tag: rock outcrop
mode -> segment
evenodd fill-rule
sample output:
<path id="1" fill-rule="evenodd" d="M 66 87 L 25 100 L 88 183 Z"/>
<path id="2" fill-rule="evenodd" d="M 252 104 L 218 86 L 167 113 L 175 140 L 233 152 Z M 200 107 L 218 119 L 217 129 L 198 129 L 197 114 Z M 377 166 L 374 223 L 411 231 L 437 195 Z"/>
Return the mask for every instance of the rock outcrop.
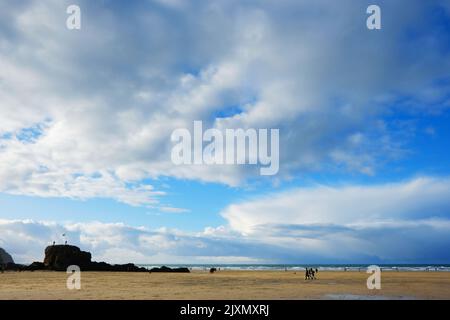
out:
<path id="1" fill-rule="evenodd" d="M 34 262 L 30 265 L 25 267 L 24 269 L 28 271 L 45 270 L 46 268 L 44 264 L 45 263 L 39 262 Z"/>
<path id="2" fill-rule="evenodd" d="M 125 264 L 119 264 L 111 265 L 104 262 L 92 262 L 89 267 L 88 266 L 89 271 L 102 271 L 123 272 L 148 272 L 147 268 L 139 267 L 131 263 Z"/>
<path id="3" fill-rule="evenodd" d="M 91 253 L 80 250 L 78 247 L 69 245 L 55 245 L 45 248 L 45 256 L 43 264 L 44 269 L 49 270 L 62 271 L 66 271 L 68 266 L 73 265 L 79 266 L 82 271 L 104 271 L 127 272 L 146 272 L 149 270 L 137 266 L 133 264 L 113 265 L 103 262 L 97 262 L 91 261 Z M 29 266 L 36 270 L 43 265 L 36 262 Z"/>
<path id="4" fill-rule="evenodd" d="M 91 261 L 91 253 L 80 250 L 78 247 L 69 245 L 55 245 L 49 246 L 45 249 L 45 257 L 43 262 L 34 262 L 30 265 L 20 265 L 12 262 L 6 263 L 6 270 L 19 271 L 32 271 L 43 270 L 66 271 L 68 266 L 72 265 L 76 265 L 80 267 L 81 271 L 100 271 L 123 272 L 191 272 L 186 268 L 169 268 L 165 266 L 149 270 L 145 268 L 137 266 L 131 263 L 127 264 L 117 264 L 113 265 L 103 262 L 99 262 Z"/>
<path id="5" fill-rule="evenodd" d="M 4 249 L 0 248 L 0 265 L 6 265 L 14 262 L 10 254 L 7 253 Z"/>
<path id="6" fill-rule="evenodd" d="M 81 251 L 78 247 L 69 245 L 55 245 L 49 246 L 45 249 L 45 257 L 43 263 L 46 268 L 51 270 L 62 271 L 66 271 L 68 266 L 73 265 L 79 266 L 82 270 L 87 268 L 91 263 L 91 255 L 89 252 Z"/>
<path id="7" fill-rule="evenodd" d="M 163 266 L 159 268 L 154 268 L 150 269 L 150 272 L 167 272 L 184 273 L 188 273 L 191 271 L 187 268 L 171 268 L 164 266 Z"/>

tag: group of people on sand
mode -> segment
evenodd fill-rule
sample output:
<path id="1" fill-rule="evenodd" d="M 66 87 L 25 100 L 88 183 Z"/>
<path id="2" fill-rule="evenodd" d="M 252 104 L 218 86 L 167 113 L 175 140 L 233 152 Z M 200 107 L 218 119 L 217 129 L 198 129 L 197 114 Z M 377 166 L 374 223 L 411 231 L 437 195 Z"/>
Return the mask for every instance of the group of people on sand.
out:
<path id="1" fill-rule="evenodd" d="M 305 273 L 305 280 L 311 280 L 316 279 L 316 274 L 318 273 L 318 269 L 316 267 L 315 269 L 311 268 L 306 268 Z"/>

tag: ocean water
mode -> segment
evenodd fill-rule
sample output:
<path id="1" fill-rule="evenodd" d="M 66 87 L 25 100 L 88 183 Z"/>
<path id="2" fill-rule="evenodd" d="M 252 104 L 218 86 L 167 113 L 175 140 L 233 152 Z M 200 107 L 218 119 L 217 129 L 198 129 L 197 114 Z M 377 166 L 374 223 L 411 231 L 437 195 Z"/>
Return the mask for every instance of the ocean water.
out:
<path id="1" fill-rule="evenodd" d="M 238 270 L 283 271 L 305 271 L 306 268 L 316 268 L 323 271 L 358 271 L 365 272 L 370 264 L 319 264 L 315 265 L 309 264 L 183 264 L 138 264 L 138 266 L 150 269 L 154 267 L 160 267 L 164 265 L 171 268 L 186 267 L 195 270 L 208 270 L 211 268 L 219 268 L 222 270 Z M 384 271 L 415 271 L 450 272 L 450 264 L 376 264 Z"/>

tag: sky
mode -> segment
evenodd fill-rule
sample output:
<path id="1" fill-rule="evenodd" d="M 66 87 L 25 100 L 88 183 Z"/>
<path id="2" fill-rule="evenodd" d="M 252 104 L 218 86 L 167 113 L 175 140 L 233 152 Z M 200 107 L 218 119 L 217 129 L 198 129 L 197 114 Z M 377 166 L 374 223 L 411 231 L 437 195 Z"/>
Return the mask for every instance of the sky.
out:
<path id="1" fill-rule="evenodd" d="M 45 246 L 66 241 L 92 253 L 94 260 L 120 263 L 450 263 L 450 3 L 446 1 L 391 1 L 221 0 L 203 1 L 159 0 L 116 1 L 34 0 L 12 1 L 0 0 L 0 245 L 18 262 L 42 261 Z M 261 177 L 258 167 L 247 165 L 175 165 L 171 159 L 171 133 L 178 128 L 192 128 L 194 121 L 202 121 L 205 128 L 228 129 L 279 128 L 279 173 Z M 368 30 L 366 8 L 373 3 L 381 8 L 381 30 Z M 67 29 L 67 6 L 74 4 L 81 8 L 81 30 Z"/>

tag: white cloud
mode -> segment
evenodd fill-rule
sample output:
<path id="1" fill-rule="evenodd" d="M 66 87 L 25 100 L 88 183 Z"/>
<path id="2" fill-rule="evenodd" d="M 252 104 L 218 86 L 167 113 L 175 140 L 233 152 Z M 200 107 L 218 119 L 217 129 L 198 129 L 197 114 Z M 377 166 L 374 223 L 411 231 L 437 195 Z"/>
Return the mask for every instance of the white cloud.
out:
<path id="1" fill-rule="evenodd" d="M 230 229 L 241 234 L 245 238 L 257 239 L 264 243 L 292 249 L 290 253 L 298 259 L 309 259 L 312 254 L 319 260 L 327 257 L 333 261 L 357 260 L 370 261 L 412 262 L 417 261 L 437 262 L 448 261 L 449 257 L 443 252 L 450 243 L 449 233 L 450 229 L 449 213 L 450 180 L 424 177 L 400 183 L 384 184 L 373 186 L 342 186 L 336 187 L 316 186 L 269 194 L 254 199 L 231 205 L 222 212 L 223 217 L 228 221 Z"/>
<path id="2" fill-rule="evenodd" d="M 231 205 L 222 212 L 223 217 L 227 219 L 232 229 L 247 234 L 258 232 L 258 228 L 265 225 L 326 225 L 359 226 L 387 220 L 418 220 L 426 218 L 446 218 L 450 208 L 448 200 L 450 194 L 450 178 L 443 179 L 424 177 L 404 182 L 368 186 L 357 186 L 353 185 L 333 187 L 319 185 L 308 188 L 300 188 L 266 195 L 259 198 L 241 203 Z"/>
<path id="3" fill-rule="evenodd" d="M 219 127 L 281 128 L 281 147 L 280 178 L 287 177 L 301 170 L 321 169 L 335 166 L 375 176 L 380 162 L 395 158 L 404 153 L 406 139 L 396 138 L 390 127 L 382 118 L 399 96 L 409 96 L 404 108 L 430 112 L 438 110 L 450 88 L 433 85 L 433 81 L 449 74 L 448 52 L 443 49 L 440 33 L 425 34 L 430 20 L 416 18 L 423 13 L 424 3 L 408 3 L 408 13 L 403 12 L 406 1 L 385 3 L 384 30 L 381 37 L 367 31 L 364 21 L 365 8 L 361 2 L 297 1 L 270 2 L 248 5 L 235 1 L 213 1 L 200 5 L 170 0 L 158 2 L 173 8 L 174 19 L 166 10 L 147 1 L 129 4 L 134 23 L 122 23 L 129 16 L 119 10 L 86 1 L 79 2 L 83 13 L 82 30 L 70 33 L 65 27 L 67 1 L 28 1 L 21 5 L 1 3 L 0 40 L 0 148 L 0 191 L 21 194 L 70 197 L 108 197 L 136 205 L 153 205 L 159 201 L 157 191 L 139 185 L 143 179 L 167 176 L 238 185 L 257 172 L 248 168 L 228 166 L 174 166 L 170 160 L 170 135 L 173 129 L 192 126 L 193 120 L 203 120 L 209 125 Z M 20 132 L 37 126 L 40 130 L 31 141 L 20 139 Z M 238 106 L 243 112 L 220 118 L 217 113 L 229 106 Z M 419 33 L 416 39 L 404 40 L 404 31 L 412 27 Z M 355 135 L 366 138 L 354 140 Z M 102 179 L 91 178 L 100 174 Z"/>
<path id="4" fill-rule="evenodd" d="M 245 167 L 221 166 L 173 166 L 170 160 L 170 135 L 173 129 L 192 126 L 193 120 L 204 120 L 205 124 L 222 128 L 231 127 L 280 128 L 280 178 L 290 177 L 300 171 L 335 168 L 371 175 L 377 175 L 381 163 L 408 155 L 408 143 L 415 131 L 402 124 L 391 123 L 383 117 L 393 111 L 436 114 L 449 107 L 448 96 L 450 88 L 436 80 L 448 77 L 450 66 L 447 36 L 432 28 L 435 17 L 426 15 L 428 6 L 439 5 L 438 1 L 417 2 L 397 1 L 383 2 L 383 31 L 371 34 L 365 27 L 365 3 L 358 1 L 270 1 L 248 4 L 233 0 L 215 1 L 200 4 L 168 0 L 132 2 L 126 12 L 89 1 L 79 1 L 83 12 L 82 30 L 70 33 L 65 27 L 67 1 L 28 1 L 20 2 L 1 2 L 0 10 L 0 192 L 33 196 L 78 198 L 107 197 L 132 205 L 144 205 L 162 212 L 180 213 L 187 211 L 163 203 L 164 192 L 155 189 L 147 180 L 162 176 L 238 185 L 258 172 Z M 85 224 L 25 221 L 0 221 L 0 243 L 20 261 L 42 260 L 42 249 L 65 232 L 74 243 L 94 252 L 94 259 L 112 262 L 261 261 L 262 257 L 276 261 L 309 261 L 345 259 L 450 260 L 446 254 L 449 243 L 448 206 L 449 179 L 419 178 L 408 182 L 371 186 L 348 186 L 303 188 L 273 194 L 229 206 L 223 213 L 229 224 L 190 234 L 172 230 L 150 230 L 120 224 L 90 223 Z M 240 113 L 220 115 L 229 106 L 238 107 Z M 134 22 L 124 24 L 128 12 Z"/>
<path id="5" fill-rule="evenodd" d="M 111 263 L 302 263 L 450 263 L 450 257 L 447 250 L 450 245 L 450 222 L 448 218 L 450 187 L 450 179 L 419 178 L 406 182 L 373 186 L 311 187 L 275 193 L 229 206 L 223 213 L 229 225 L 205 228 L 202 232 L 187 232 L 164 228 L 153 230 L 146 227 L 136 227 L 121 223 L 90 222 L 86 223 L 64 223 L 12 220 L 0 220 L 0 246 L 10 252 L 16 261 L 28 263 L 34 260 L 42 260 L 43 249 L 54 241 L 63 242 L 61 235 L 65 233 L 69 242 L 93 253 L 93 259 L 97 261 L 105 260 Z"/>
<path id="6" fill-rule="evenodd" d="M 190 210 L 182 208 L 178 208 L 169 206 L 162 206 L 164 207 L 159 207 L 159 211 L 167 213 L 183 213 L 190 212 Z"/>

